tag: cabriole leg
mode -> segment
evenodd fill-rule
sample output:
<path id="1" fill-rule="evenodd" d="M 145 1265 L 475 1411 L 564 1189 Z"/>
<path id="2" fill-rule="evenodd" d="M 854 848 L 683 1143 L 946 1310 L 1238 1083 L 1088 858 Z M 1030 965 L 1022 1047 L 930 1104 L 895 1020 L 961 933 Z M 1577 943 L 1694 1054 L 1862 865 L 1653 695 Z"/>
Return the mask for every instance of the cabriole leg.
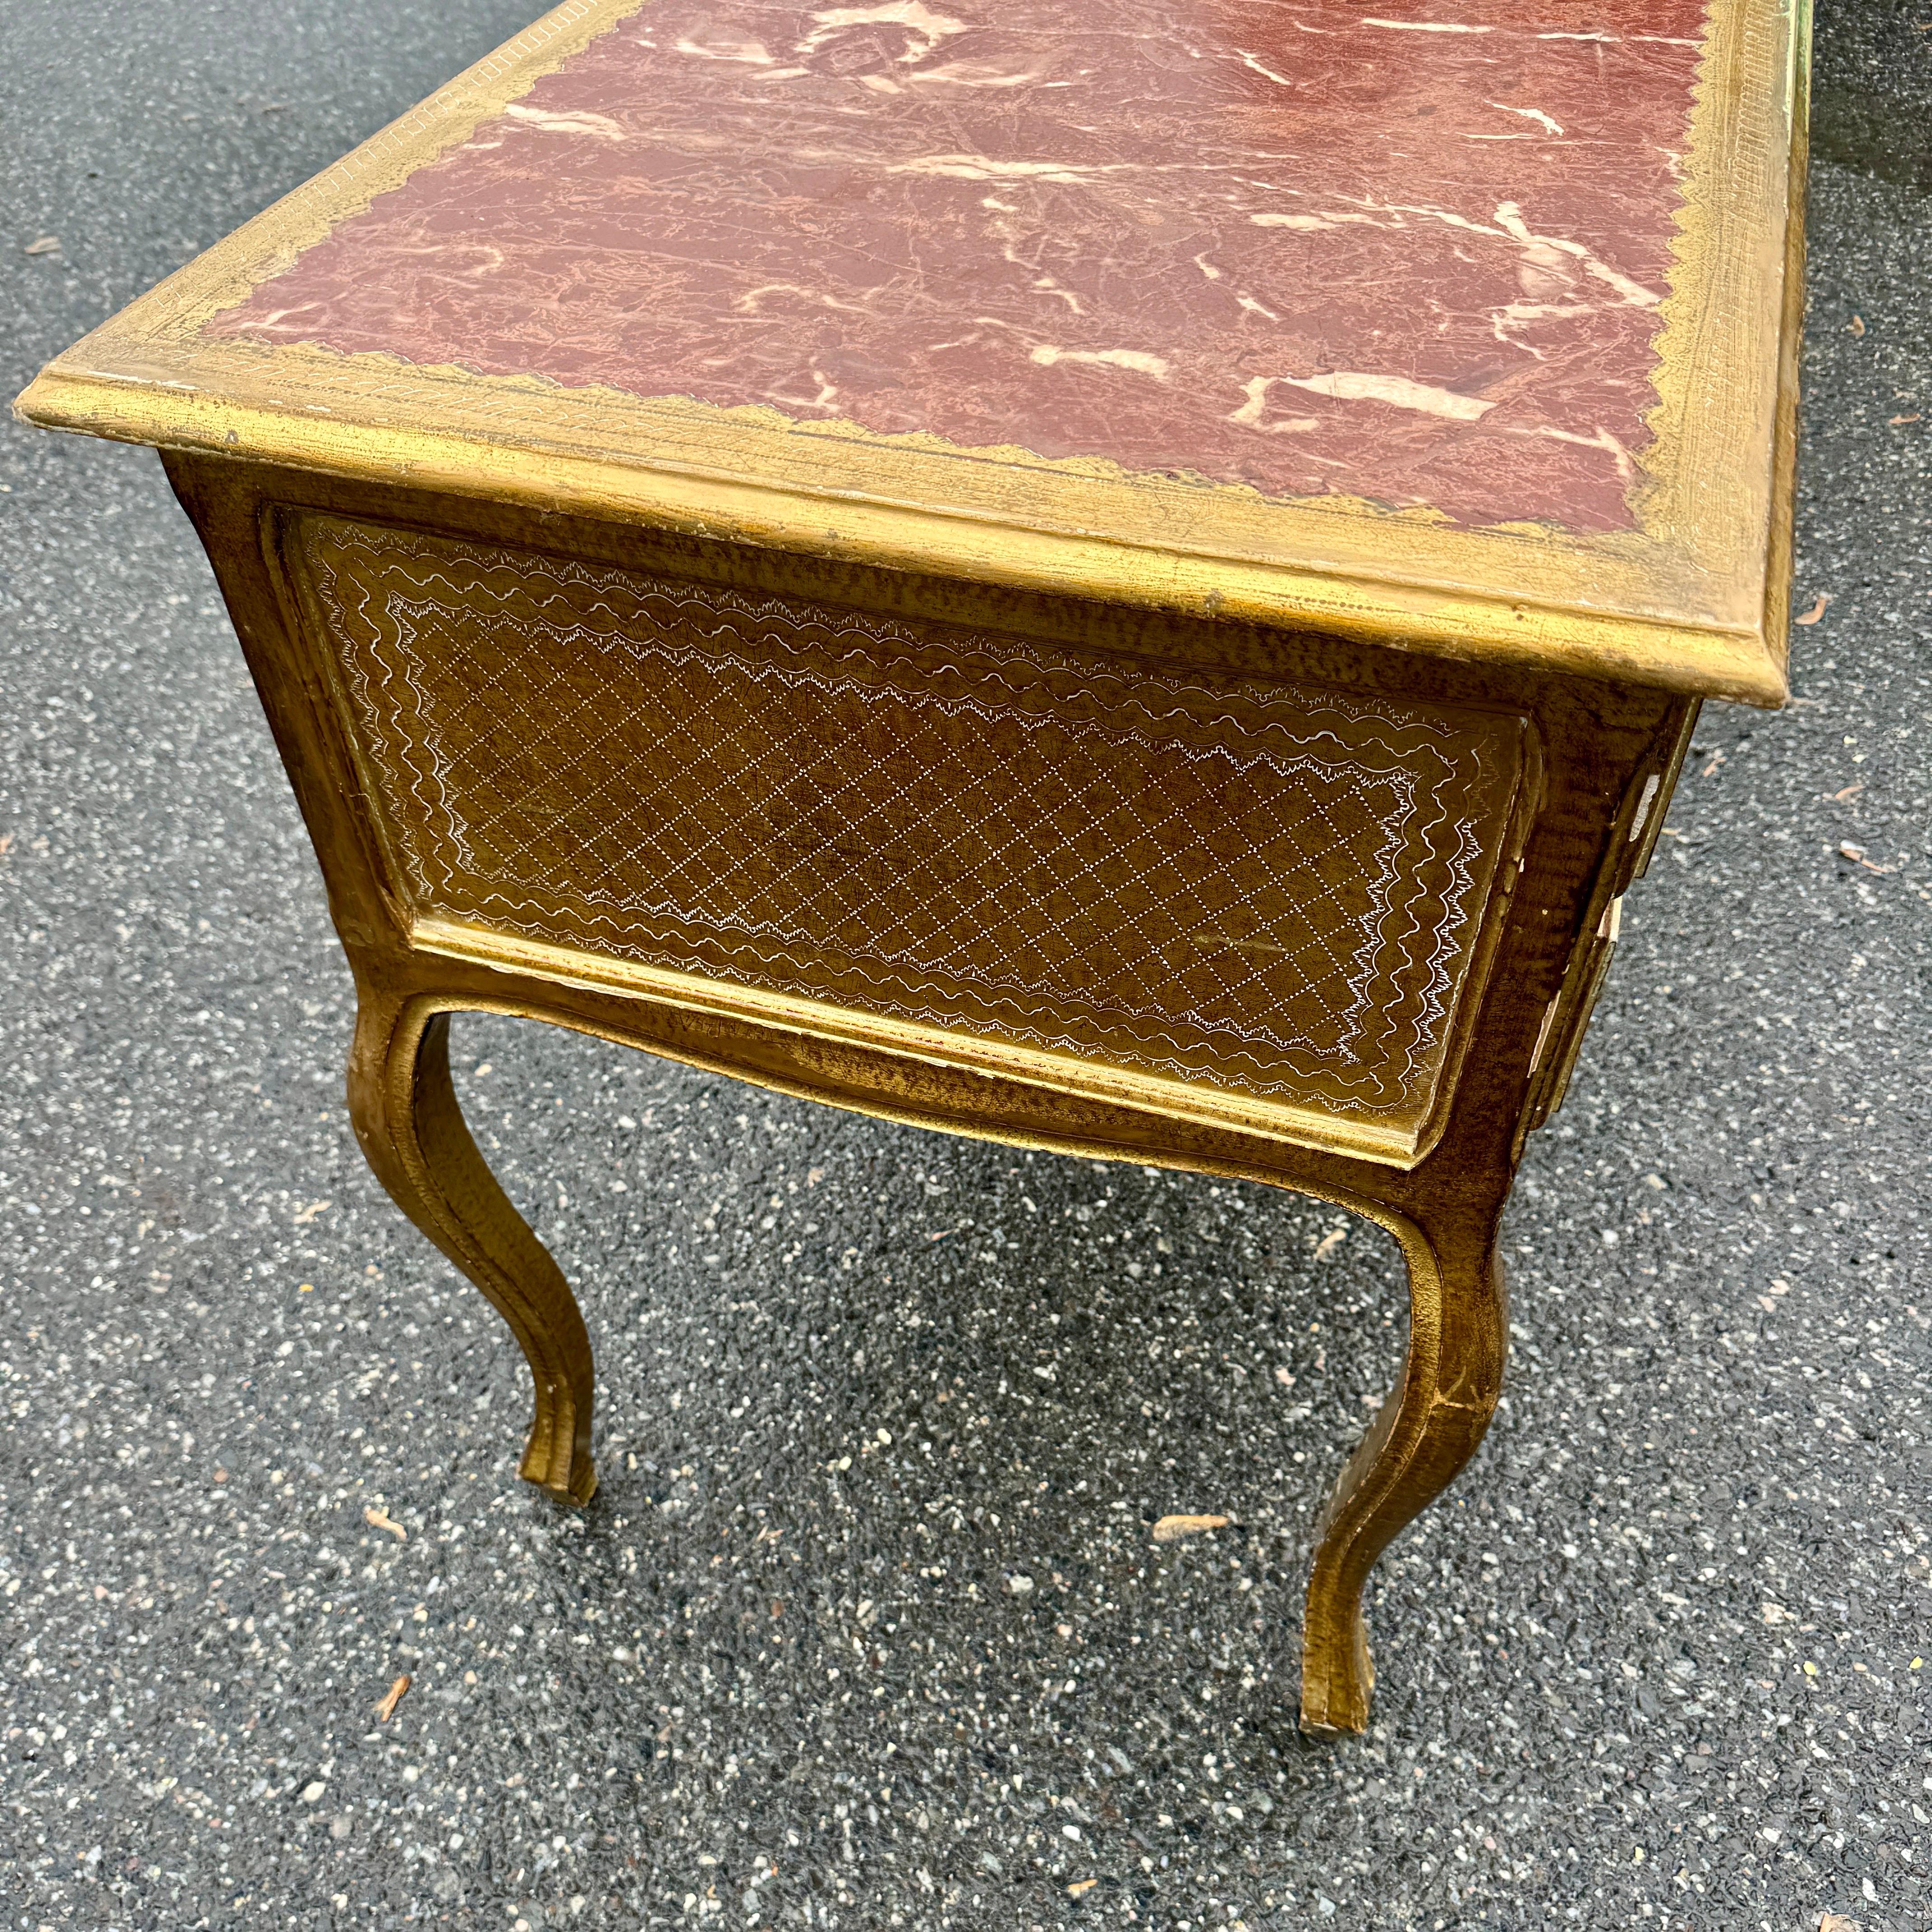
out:
<path id="1" fill-rule="evenodd" d="M 1492 1209 L 1466 1220 L 1448 1215 L 1427 1226 L 1390 1218 L 1408 1261 L 1412 1313 L 1408 1352 L 1402 1376 L 1348 1463 L 1323 1519 L 1309 1591 L 1304 1629 L 1301 1725 L 1316 1733 L 1365 1730 L 1374 1678 L 1360 1606 L 1368 1572 L 1393 1538 L 1448 1486 L 1481 1443 L 1499 1394 L 1507 1346 L 1507 1308 L 1496 1241 L 1499 1210 Z"/>
<path id="2" fill-rule="evenodd" d="M 508 1323 L 528 1361 L 535 1381 L 535 1412 L 520 1468 L 521 1475 L 564 1501 L 587 1503 L 597 1485 L 589 1448 L 594 1386 L 591 1348 L 580 1310 L 561 1270 L 507 1198 L 478 1150 L 457 1104 L 448 1059 L 448 1014 L 430 996 L 386 996 L 363 987 L 349 1073 L 349 1100 L 355 1130 L 370 1166 L 396 1203 L 476 1286 Z"/>

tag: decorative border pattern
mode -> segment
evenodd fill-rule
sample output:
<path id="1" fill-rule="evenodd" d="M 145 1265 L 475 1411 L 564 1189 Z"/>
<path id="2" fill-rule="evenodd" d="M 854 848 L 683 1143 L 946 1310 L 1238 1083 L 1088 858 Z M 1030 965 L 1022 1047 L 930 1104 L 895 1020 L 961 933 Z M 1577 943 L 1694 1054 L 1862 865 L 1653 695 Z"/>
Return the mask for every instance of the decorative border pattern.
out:
<path id="1" fill-rule="evenodd" d="M 552 943 L 1266 1097 L 1418 1120 L 1428 1111 L 1515 796 L 1521 760 L 1520 722 L 1292 686 L 1174 678 L 973 632 L 780 600 L 327 517 L 303 518 L 295 544 L 340 662 L 363 756 L 420 912 Z"/>

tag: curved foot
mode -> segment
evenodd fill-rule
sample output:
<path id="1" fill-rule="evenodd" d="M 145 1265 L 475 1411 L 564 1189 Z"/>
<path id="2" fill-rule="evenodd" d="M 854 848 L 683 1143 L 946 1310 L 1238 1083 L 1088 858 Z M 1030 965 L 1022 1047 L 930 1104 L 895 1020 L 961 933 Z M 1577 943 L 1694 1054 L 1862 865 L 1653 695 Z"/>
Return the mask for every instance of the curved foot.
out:
<path id="1" fill-rule="evenodd" d="M 479 1289 L 511 1326 L 530 1364 L 535 1383 L 535 1414 L 519 1472 L 560 1499 L 583 1504 L 595 1493 L 597 1480 L 589 1449 L 593 1390 L 592 1353 L 582 1316 L 563 1274 L 504 1194 L 475 1144 L 456 1101 L 448 1060 L 448 1016 L 426 997 L 394 998 L 375 994 L 363 988 L 349 1074 L 349 1101 L 356 1132 L 370 1166 L 398 1206 Z"/>
<path id="2" fill-rule="evenodd" d="M 1477 1225 L 1396 1226 L 1409 1269 L 1412 1313 L 1408 1353 L 1403 1374 L 1348 1465 L 1324 1515 L 1311 1578 L 1304 1622 L 1300 1722 L 1304 1730 L 1329 1734 L 1366 1730 L 1374 1679 L 1360 1600 L 1369 1571 L 1392 1538 L 1448 1485 L 1481 1442 L 1499 1395 L 1507 1345 L 1507 1306 L 1492 1213 Z"/>

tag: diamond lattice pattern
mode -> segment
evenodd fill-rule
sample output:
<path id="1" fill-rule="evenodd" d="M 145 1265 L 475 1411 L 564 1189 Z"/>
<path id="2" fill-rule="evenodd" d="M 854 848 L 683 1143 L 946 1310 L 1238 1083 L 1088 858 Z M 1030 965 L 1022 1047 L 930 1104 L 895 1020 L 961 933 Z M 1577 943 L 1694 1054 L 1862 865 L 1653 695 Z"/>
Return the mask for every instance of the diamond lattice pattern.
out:
<path id="1" fill-rule="evenodd" d="M 530 936 L 1240 1090 L 1388 1116 L 1426 1108 L 1516 779 L 1517 721 L 1420 713 L 1358 695 L 1163 674 L 992 637 L 320 519 L 304 526 L 310 574 L 342 659 L 363 752 L 422 910 Z"/>

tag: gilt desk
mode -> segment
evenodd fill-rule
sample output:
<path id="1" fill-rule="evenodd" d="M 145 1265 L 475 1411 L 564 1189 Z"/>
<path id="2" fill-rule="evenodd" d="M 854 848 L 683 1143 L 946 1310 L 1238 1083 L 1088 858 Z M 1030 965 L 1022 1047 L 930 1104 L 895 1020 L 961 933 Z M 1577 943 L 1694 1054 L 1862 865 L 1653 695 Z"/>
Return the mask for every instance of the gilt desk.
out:
<path id="1" fill-rule="evenodd" d="M 772 0 L 573 0 L 58 358 L 17 405 L 34 422 L 157 446 L 212 559 L 315 845 L 360 996 L 349 1100 L 362 1147 L 393 1197 L 506 1316 L 535 1374 L 524 1475 L 566 1499 L 591 1496 L 592 1351 L 571 1290 L 487 1170 L 455 1106 L 446 1052 L 452 1011 L 525 1014 L 895 1121 L 1283 1185 L 1346 1205 L 1394 1232 L 1411 1276 L 1407 1365 L 1324 1518 L 1304 1624 L 1304 1722 L 1360 1730 L 1372 1682 L 1359 1603 L 1370 1565 L 1473 1453 L 1497 1399 L 1508 1334 L 1496 1232 L 1525 1137 L 1558 1102 L 1702 698 L 1783 700 L 1808 27 L 1800 0 L 1393 0 L 1376 16 L 1269 0 L 890 0 L 812 10 Z"/>

